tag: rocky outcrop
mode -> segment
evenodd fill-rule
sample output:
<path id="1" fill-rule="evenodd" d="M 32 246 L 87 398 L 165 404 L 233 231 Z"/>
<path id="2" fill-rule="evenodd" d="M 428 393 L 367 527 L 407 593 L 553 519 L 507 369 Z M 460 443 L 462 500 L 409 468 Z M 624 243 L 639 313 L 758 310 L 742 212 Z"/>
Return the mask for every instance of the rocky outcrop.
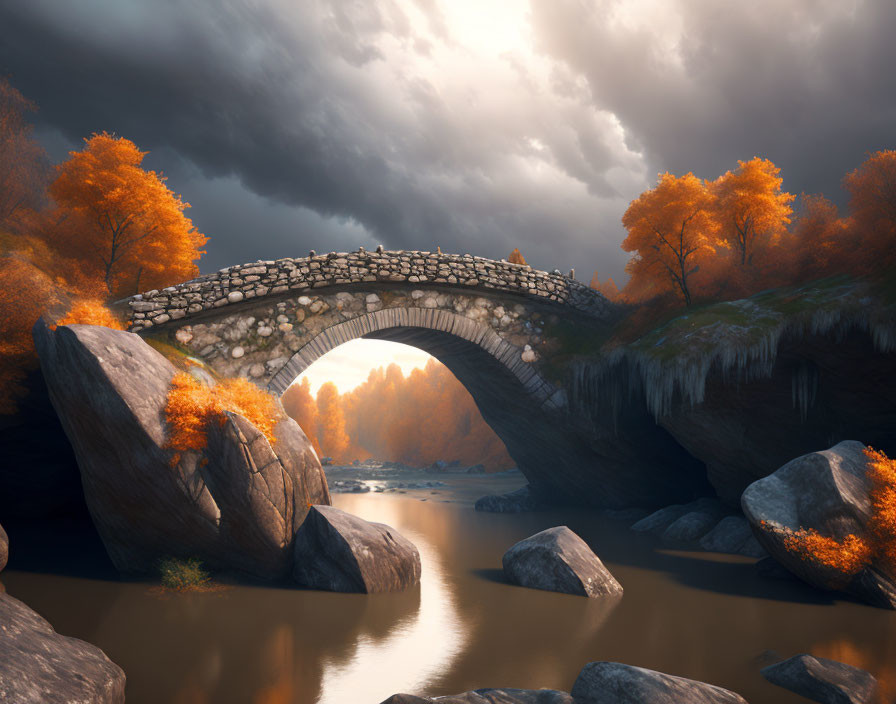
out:
<path id="1" fill-rule="evenodd" d="M 749 522 L 742 516 L 731 515 L 724 518 L 711 530 L 700 539 L 700 546 L 706 551 L 741 555 L 758 558 L 766 557 L 767 553 L 759 544 L 752 532 Z"/>
<path id="2" fill-rule="evenodd" d="M 171 363 L 135 334 L 87 325 L 63 326 L 52 332 L 39 320 L 33 335 L 52 401 L 77 457 L 87 506 L 114 565 L 122 572 L 152 573 L 161 557 L 197 558 L 213 569 L 237 570 L 264 579 L 287 576 L 292 563 L 293 538 L 311 503 L 329 503 L 325 476 L 309 442 L 295 422 L 287 417 L 276 425 L 274 446 L 244 418 L 228 412 L 221 426 L 210 428 L 206 450 L 184 453 L 174 467 L 167 441 L 164 413 L 170 382 L 176 371 Z"/>
<path id="3" fill-rule="evenodd" d="M 330 506 L 312 506 L 296 535 L 293 577 L 298 584 L 309 588 L 333 591 L 371 593 L 403 590 L 418 583 L 421 575 L 421 566 L 419 553 L 414 545 L 391 527 L 380 523 L 372 523 Z"/>
<path id="4" fill-rule="evenodd" d="M 63 636 L 55 632 L 51 625 L 23 603 L 0 592 L 0 671 L 0 701 L 18 704 L 120 704 L 125 701 L 125 673 L 98 648 L 78 639 Z"/>
<path id="5" fill-rule="evenodd" d="M 8 562 L 9 552 L 9 541 L 7 535 L 1 524 L 0 526 L 0 572 L 4 569 Z"/>
<path id="6" fill-rule="evenodd" d="M 518 513 L 532 511 L 537 508 L 537 503 L 528 485 L 514 491 L 499 495 L 486 495 L 476 501 L 474 507 L 476 511 L 499 513 Z"/>
<path id="7" fill-rule="evenodd" d="M 742 508 L 759 542 L 777 561 L 803 580 L 819 588 L 844 590 L 874 605 L 896 609 L 896 575 L 890 574 L 882 564 L 873 563 L 855 575 L 847 575 L 837 568 L 820 563 L 807 554 L 789 548 L 787 544 L 794 532 L 803 529 L 813 529 L 823 536 L 842 541 L 849 535 L 866 535 L 871 511 L 870 482 L 866 475 L 867 461 L 862 442 L 844 441 L 825 451 L 811 453 L 792 460 L 769 476 L 750 485 L 742 496 Z"/>
<path id="8" fill-rule="evenodd" d="M 591 597 L 623 594 L 623 588 L 584 541 L 565 525 L 544 530 L 512 546 L 502 558 L 504 572 L 508 580 L 515 584 L 526 587 Z"/>
<path id="9" fill-rule="evenodd" d="M 824 704 L 869 704 L 877 699 L 877 679 L 868 672 L 840 662 L 802 654 L 763 669 L 761 673 L 769 681 L 814 701 Z"/>
<path id="10" fill-rule="evenodd" d="M 612 662 L 591 662 L 583 668 L 570 692 L 576 701 L 591 704 L 680 704 L 684 702 L 691 704 L 747 704 L 740 695 L 723 688 L 697 681 L 669 675 L 651 670 Z"/>
<path id="11" fill-rule="evenodd" d="M 576 700 L 568 693 L 555 690 L 487 689 L 479 689 L 459 694 L 432 698 L 403 694 L 395 694 L 380 704 L 576 704 Z M 586 704 L 584 701 L 578 704 Z"/>

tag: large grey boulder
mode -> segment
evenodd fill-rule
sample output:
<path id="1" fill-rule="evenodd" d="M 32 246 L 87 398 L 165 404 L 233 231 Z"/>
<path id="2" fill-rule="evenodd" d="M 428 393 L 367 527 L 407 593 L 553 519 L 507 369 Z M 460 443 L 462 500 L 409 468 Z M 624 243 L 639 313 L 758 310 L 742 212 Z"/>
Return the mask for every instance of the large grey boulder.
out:
<path id="1" fill-rule="evenodd" d="M 731 691 L 710 684 L 666 674 L 651 670 L 613 662 L 590 662 L 582 669 L 573 686 L 571 693 L 577 703 L 586 704 L 684 704 L 747 704 L 741 696 Z"/>
<path id="2" fill-rule="evenodd" d="M 300 586 L 331 591 L 368 593 L 404 590 L 418 583 L 421 575 L 421 566 L 419 553 L 415 546 L 391 527 L 384 524 L 370 522 L 330 506 L 313 506 L 296 535 L 293 577 Z"/>
<path id="3" fill-rule="evenodd" d="M 119 704 L 125 702 L 125 673 L 98 648 L 81 640 L 57 634 L 49 623 L 20 601 L 0 592 L 0 702 L 12 704 Z"/>
<path id="4" fill-rule="evenodd" d="M 751 484 L 744 492 L 741 500 L 743 510 L 757 539 L 773 558 L 801 579 L 819 588 L 846 591 L 874 605 L 896 609 L 896 576 L 883 564 L 876 561 L 852 576 L 835 568 L 821 564 L 802 552 L 790 549 L 787 544 L 794 532 L 803 529 L 814 529 L 821 535 L 841 541 L 851 534 L 866 535 L 871 514 L 870 489 L 864 444 L 853 441 L 843 441 L 828 450 L 807 454 L 790 461 L 772 474 Z"/>
<path id="5" fill-rule="evenodd" d="M 502 559 L 504 573 L 510 582 L 527 587 L 590 597 L 623 594 L 623 588 L 584 541 L 565 525 L 545 530 L 519 542 L 506 551 Z"/>
<path id="6" fill-rule="evenodd" d="M 210 425 L 206 450 L 184 453 L 173 467 L 163 412 L 175 367 L 136 334 L 88 325 L 61 326 L 52 332 L 41 320 L 33 328 L 36 346 L 52 402 L 77 456 L 87 506 L 114 565 L 124 573 L 149 573 L 163 557 L 197 558 L 213 569 L 235 570 L 266 579 L 287 577 L 292 563 L 293 536 L 304 518 L 310 503 L 330 503 L 326 479 L 310 443 L 296 423 L 285 415 L 275 428 L 274 446 L 246 418 L 228 412 L 221 425 Z"/>
<path id="7" fill-rule="evenodd" d="M 769 681 L 821 704 L 869 704 L 877 699 L 877 679 L 868 672 L 840 662 L 802 654 L 763 669 L 760 673 Z"/>
<path id="8" fill-rule="evenodd" d="M 7 535 L 1 524 L 0 526 L 0 572 L 4 569 L 8 561 L 9 551 L 9 541 Z"/>
<path id="9" fill-rule="evenodd" d="M 480 689 L 459 694 L 431 698 L 405 694 L 395 694 L 380 704 L 577 704 L 570 694 L 562 691 L 544 689 L 538 690 L 502 689 Z"/>

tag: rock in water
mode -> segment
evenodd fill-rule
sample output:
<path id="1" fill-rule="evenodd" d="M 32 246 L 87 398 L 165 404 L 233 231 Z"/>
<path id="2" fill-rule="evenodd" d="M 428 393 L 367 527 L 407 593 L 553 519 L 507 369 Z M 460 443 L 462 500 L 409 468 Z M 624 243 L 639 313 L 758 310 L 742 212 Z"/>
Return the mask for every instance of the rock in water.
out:
<path id="1" fill-rule="evenodd" d="M 395 694 L 380 704 L 578 704 L 569 693 L 545 689 L 539 690 L 501 689 L 480 689 L 459 694 L 432 698 L 422 697 L 405 694 Z"/>
<path id="2" fill-rule="evenodd" d="M 391 527 L 384 524 L 370 522 L 330 506 L 312 506 L 304 522 L 296 535 L 293 577 L 298 584 L 309 588 L 333 591 L 370 593 L 403 590 L 418 583 L 421 575 L 421 566 L 419 553 L 415 546 Z"/>
<path id="3" fill-rule="evenodd" d="M 591 704 L 685 704 L 748 704 L 741 696 L 733 692 L 710 684 L 666 674 L 651 670 L 613 662 L 590 662 L 582 669 L 572 689 L 571 693 L 576 702 Z"/>
<path id="4" fill-rule="evenodd" d="M 293 536 L 306 515 L 308 503 L 329 503 L 326 479 L 310 444 L 296 423 L 287 417 L 276 426 L 274 447 L 246 418 L 227 412 L 223 425 L 210 427 L 205 451 L 184 453 L 176 466 L 170 466 L 172 452 L 166 448 L 164 410 L 175 369 L 172 364 L 136 334 L 88 325 L 61 326 L 53 333 L 41 320 L 34 327 L 35 342 L 52 402 L 78 459 L 86 503 L 113 563 L 121 572 L 150 573 L 162 557 L 197 558 L 213 569 L 234 569 L 265 579 L 287 577 L 292 564 Z"/>
<path id="5" fill-rule="evenodd" d="M 527 485 L 515 491 L 500 495 L 486 495 L 476 501 L 474 507 L 476 511 L 502 513 L 518 513 L 536 510 L 536 502 L 531 493 L 530 487 Z"/>
<path id="6" fill-rule="evenodd" d="M 700 544 L 706 551 L 733 554 L 737 554 L 752 536 L 752 532 L 749 523 L 742 516 L 726 516 L 700 540 Z"/>
<path id="7" fill-rule="evenodd" d="M 591 597 L 622 594 L 623 588 L 584 541 L 565 525 L 545 530 L 519 542 L 506 551 L 502 560 L 504 572 L 511 583 L 532 588 Z"/>
<path id="8" fill-rule="evenodd" d="M 63 636 L 55 632 L 51 625 L 23 603 L 0 592 L 0 701 L 21 704 L 31 703 L 38 704 L 117 704 L 125 702 L 125 675 L 121 668 L 111 661 L 99 648 L 78 639 Z"/>
<path id="9" fill-rule="evenodd" d="M 768 681 L 822 704 L 867 704 L 876 700 L 877 680 L 868 672 L 837 661 L 814 657 L 807 654 L 802 654 L 763 669 L 761 673 Z"/>
<path id="10" fill-rule="evenodd" d="M 9 549 L 9 541 L 7 535 L 1 524 L 0 526 L 0 572 L 4 569 L 8 561 Z"/>
<path id="11" fill-rule="evenodd" d="M 842 541 L 850 534 L 865 535 L 871 514 L 870 481 L 866 475 L 867 461 L 862 442 L 844 441 L 825 451 L 811 453 L 792 460 L 770 475 L 751 484 L 742 495 L 742 507 L 756 537 L 774 559 L 806 582 L 820 588 L 846 591 L 874 605 L 896 609 L 896 576 L 887 571 L 886 565 L 872 564 L 853 576 L 814 560 L 807 554 L 788 548 L 787 542 L 799 529 L 815 529 L 820 535 Z"/>

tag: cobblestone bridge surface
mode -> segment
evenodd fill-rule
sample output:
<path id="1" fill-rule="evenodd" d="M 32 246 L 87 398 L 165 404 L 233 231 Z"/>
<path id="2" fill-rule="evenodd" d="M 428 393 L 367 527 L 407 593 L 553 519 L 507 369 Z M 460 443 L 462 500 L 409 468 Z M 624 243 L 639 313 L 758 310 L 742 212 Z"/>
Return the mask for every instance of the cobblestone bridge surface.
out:
<path id="1" fill-rule="evenodd" d="M 349 253 L 332 253 L 304 258 L 261 261 L 232 267 L 166 289 L 149 291 L 128 299 L 130 329 L 135 332 L 214 309 L 251 299 L 313 289 L 354 284 L 387 283 L 395 286 L 436 286 L 515 294 L 565 306 L 569 309 L 599 317 L 608 315 L 612 306 L 602 295 L 579 282 L 556 271 L 552 273 L 535 270 L 530 267 L 468 255 L 402 251 L 392 252 L 378 251 L 370 252 L 363 250 Z"/>

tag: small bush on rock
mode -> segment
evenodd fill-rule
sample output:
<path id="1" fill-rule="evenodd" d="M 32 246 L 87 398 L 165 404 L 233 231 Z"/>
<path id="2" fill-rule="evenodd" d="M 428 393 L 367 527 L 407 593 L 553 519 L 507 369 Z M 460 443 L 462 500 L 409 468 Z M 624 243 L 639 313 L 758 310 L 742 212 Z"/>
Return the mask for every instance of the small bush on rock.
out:
<path id="1" fill-rule="evenodd" d="M 166 589 L 181 590 L 186 590 L 203 588 L 209 586 L 210 576 L 202 567 L 200 561 L 195 559 L 181 560 L 173 558 L 166 558 L 159 563 L 159 570 L 162 584 Z"/>
<path id="2" fill-rule="evenodd" d="M 891 459 L 881 452 L 866 447 L 864 452 L 868 460 L 868 474 L 872 487 L 870 493 L 872 513 L 867 532 L 862 535 L 849 534 L 841 541 L 821 534 L 813 528 L 785 532 L 784 543 L 788 550 L 806 559 L 833 570 L 847 580 L 873 562 L 891 575 L 896 575 L 896 459 Z"/>
<path id="3" fill-rule="evenodd" d="M 105 326 L 112 329 L 121 330 L 125 329 L 120 320 L 98 299 L 77 299 L 66 314 L 57 321 L 57 325 L 82 324 Z"/>
<path id="4" fill-rule="evenodd" d="M 210 422 L 224 423 L 226 410 L 243 416 L 262 432 L 272 445 L 277 441 L 273 433 L 276 425 L 284 416 L 276 401 L 276 397 L 242 378 L 224 380 L 213 387 L 205 385 L 189 374 L 181 372 L 173 377 L 167 399 L 165 414 L 169 432 L 167 446 L 174 450 L 172 465 L 176 465 L 185 451 L 200 451 L 207 446 L 206 430 Z"/>

